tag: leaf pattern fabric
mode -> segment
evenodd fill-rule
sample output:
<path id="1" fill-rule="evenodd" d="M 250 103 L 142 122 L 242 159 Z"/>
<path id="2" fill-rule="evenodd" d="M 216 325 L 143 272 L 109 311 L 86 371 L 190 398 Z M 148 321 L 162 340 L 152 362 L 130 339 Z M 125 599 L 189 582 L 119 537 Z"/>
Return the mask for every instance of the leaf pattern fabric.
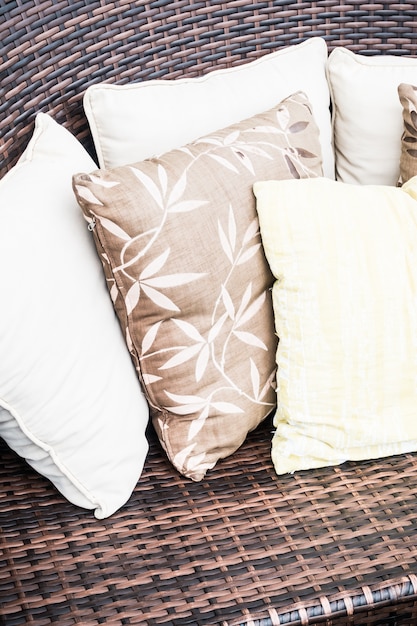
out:
<path id="1" fill-rule="evenodd" d="M 402 83 L 398 86 L 398 93 L 402 107 L 404 128 L 401 140 L 400 175 L 399 180 L 400 186 L 414 176 L 417 175 L 417 87 L 410 84 Z"/>
<path id="2" fill-rule="evenodd" d="M 298 92 L 270 110 L 159 157 L 113 169 L 74 176 L 73 185 L 77 198 L 92 231 L 103 266 L 111 296 L 130 352 L 150 405 L 153 423 L 167 455 L 178 471 L 194 480 L 201 480 L 207 471 L 242 444 L 248 432 L 257 426 L 275 407 L 275 355 L 277 344 L 274 328 L 271 298 L 272 277 L 263 253 L 252 187 L 257 179 L 302 178 L 320 175 L 322 170 L 318 132 L 308 100 L 304 94 Z"/>

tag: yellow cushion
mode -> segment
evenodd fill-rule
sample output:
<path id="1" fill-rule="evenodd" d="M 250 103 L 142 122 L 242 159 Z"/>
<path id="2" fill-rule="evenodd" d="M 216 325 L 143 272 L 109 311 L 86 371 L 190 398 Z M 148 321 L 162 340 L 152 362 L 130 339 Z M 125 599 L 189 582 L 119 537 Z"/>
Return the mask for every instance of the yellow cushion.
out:
<path id="1" fill-rule="evenodd" d="M 273 289 L 273 303 L 276 329 L 279 339 L 277 354 L 277 378 L 278 408 L 275 415 L 275 432 L 272 445 L 272 457 L 278 474 L 341 463 L 345 461 L 381 457 L 417 449 L 417 201 L 417 176 L 400 188 L 379 186 L 358 186 L 322 179 L 259 182 L 254 185 L 263 242 L 267 258 L 276 280 Z"/>

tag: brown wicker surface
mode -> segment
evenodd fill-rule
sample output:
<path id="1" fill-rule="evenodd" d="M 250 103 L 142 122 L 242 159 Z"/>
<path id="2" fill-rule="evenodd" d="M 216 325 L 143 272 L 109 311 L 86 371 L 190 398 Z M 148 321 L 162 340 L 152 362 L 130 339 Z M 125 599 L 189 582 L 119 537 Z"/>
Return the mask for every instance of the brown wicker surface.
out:
<path id="1" fill-rule="evenodd" d="M 266 424 L 250 435 L 245 445 L 232 457 L 220 464 L 203 483 L 190 482 L 174 472 L 154 442 L 142 477 L 129 503 L 111 518 L 101 521 L 65 502 L 42 477 L 37 476 L 9 451 L 2 453 L 0 511 L 1 532 L 0 545 L 0 611 L 7 626 L 30 623 L 67 625 L 99 623 L 165 625 L 248 625 L 359 624 L 363 626 L 412 625 L 417 623 L 417 501 L 414 494 L 417 481 L 417 457 L 410 455 L 298 474 L 277 478 L 270 462 L 270 424 Z"/>
<path id="2" fill-rule="evenodd" d="M 0 3 L 0 46 L 1 52 L 0 97 L 0 142 L 2 154 L 0 177 L 15 162 L 26 144 L 32 130 L 34 111 L 41 110 L 48 112 L 74 132 L 92 152 L 92 147 L 82 109 L 82 95 L 88 84 L 105 80 L 120 83 L 155 78 L 202 74 L 214 68 L 243 63 L 282 46 L 300 42 L 313 35 L 325 36 L 330 48 L 339 44 L 368 54 L 387 53 L 402 55 L 415 55 L 417 48 L 417 2 L 371 2 L 324 0 L 276 0 L 248 2 L 233 0 L 222 2 L 203 0 L 170 2 L 163 0 L 129 2 L 125 0 L 110 2 L 102 0 L 12 0 Z"/>

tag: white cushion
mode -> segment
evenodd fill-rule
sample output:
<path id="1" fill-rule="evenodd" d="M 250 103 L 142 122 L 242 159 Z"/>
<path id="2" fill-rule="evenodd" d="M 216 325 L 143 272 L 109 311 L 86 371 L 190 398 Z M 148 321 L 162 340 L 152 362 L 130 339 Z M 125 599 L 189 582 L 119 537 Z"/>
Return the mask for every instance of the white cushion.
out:
<path id="1" fill-rule="evenodd" d="M 0 320 L 0 434 L 13 449 L 38 471 L 52 481 L 59 491 L 74 504 L 94 510 L 97 518 L 107 517 L 126 502 L 139 478 L 148 448 L 145 433 L 148 417 L 148 408 L 137 381 L 103 277 L 102 268 L 86 225 L 72 192 L 71 179 L 75 171 L 95 169 L 95 164 L 75 138 L 48 115 L 38 113 L 33 137 L 17 165 L 0 182 L 0 257 L 2 302 Z"/>
<path id="2" fill-rule="evenodd" d="M 402 110 L 397 91 L 398 85 L 403 82 L 413 83 L 417 82 L 417 59 L 389 55 L 366 57 L 340 47 L 334 49 L 329 56 L 327 70 L 332 99 L 336 172 L 337 180 L 348 183 L 395 185 L 398 179 L 403 125 Z"/>
<path id="3" fill-rule="evenodd" d="M 325 71 L 328 50 L 324 39 L 317 37 L 302 43 L 269 54 L 249 63 L 228 69 L 215 70 L 202 77 L 171 80 L 155 80 L 121 86 L 106 84 L 92 85 L 87 89 L 84 100 L 85 111 L 90 124 L 100 166 L 109 167 L 135 162 L 181 146 L 202 136 L 274 107 L 283 99 L 300 90 L 306 94 L 312 105 L 314 117 L 319 127 L 325 174 L 334 179 L 334 160 L 331 142 L 330 97 Z"/>

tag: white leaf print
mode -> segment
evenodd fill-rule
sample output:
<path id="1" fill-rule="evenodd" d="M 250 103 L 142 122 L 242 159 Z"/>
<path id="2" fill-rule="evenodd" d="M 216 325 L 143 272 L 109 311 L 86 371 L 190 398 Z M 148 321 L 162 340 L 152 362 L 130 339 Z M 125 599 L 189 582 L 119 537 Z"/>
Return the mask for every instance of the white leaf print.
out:
<path id="1" fill-rule="evenodd" d="M 261 244 L 260 243 L 252 246 L 241 255 L 238 260 L 237 265 L 241 265 L 245 263 L 251 259 L 257 252 L 261 246 Z"/>
<path id="2" fill-rule="evenodd" d="M 204 409 L 208 404 L 208 400 L 205 399 L 198 396 L 185 396 L 181 395 L 173 394 L 165 390 L 166 395 L 179 405 L 166 407 L 168 410 L 176 414 L 182 415 L 186 415 L 190 414 L 195 413 Z"/>
<path id="3" fill-rule="evenodd" d="M 236 324 L 236 328 L 239 328 L 252 318 L 261 308 L 265 301 L 266 297 L 266 292 L 262 292 L 246 310 L 239 318 Z"/>
<path id="4" fill-rule="evenodd" d="M 283 105 L 282 105 L 277 112 L 276 115 L 279 126 L 284 130 L 288 127 L 289 119 L 290 121 L 290 116 L 288 108 Z"/>
<path id="5" fill-rule="evenodd" d="M 195 471 L 197 467 L 200 471 L 205 473 L 207 470 L 214 466 L 214 464 L 207 464 L 209 463 L 201 464 L 207 453 L 200 453 L 200 454 L 192 456 L 187 460 L 186 465 L 187 471 Z"/>
<path id="6" fill-rule="evenodd" d="M 163 198 L 161 193 L 157 186 L 154 182 L 150 177 L 140 170 L 133 167 L 129 167 L 138 180 L 142 183 L 159 207 L 163 209 Z"/>
<path id="7" fill-rule="evenodd" d="M 118 186 L 120 183 L 116 181 L 109 181 L 105 180 L 100 177 L 93 175 L 95 174 L 90 174 L 89 177 L 91 181 L 92 182 L 97 185 L 106 188 L 111 188 L 115 186 Z"/>
<path id="8" fill-rule="evenodd" d="M 193 158 L 193 155 L 191 151 L 188 147 L 184 146 L 180 148 L 178 148 L 178 151 L 183 153 L 192 158 Z"/>
<path id="9" fill-rule="evenodd" d="M 201 407 L 201 408 L 207 404 L 207 400 L 204 398 L 199 396 L 174 394 L 165 390 L 166 395 L 172 400 L 177 403 L 184 404 L 190 404 L 192 403 Z"/>
<path id="10" fill-rule="evenodd" d="M 206 275 L 207 274 L 201 273 L 177 273 L 179 274 L 174 274 L 156 277 L 154 278 L 149 278 L 144 281 L 143 282 L 147 285 L 158 288 L 177 286 L 187 284 L 193 281 L 197 280 Z"/>
<path id="11" fill-rule="evenodd" d="M 190 323 L 180 319 L 173 319 L 172 321 L 190 338 L 197 342 L 204 342 L 205 340 L 196 328 Z"/>
<path id="12" fill-rule="evenodd" d="M 260 376 L 259 371 L 255 363 L 251 357 L 250 362 L 250 369 L 252 385 L 253 393 L 255 399 L 258 399 L 259 395 Z"/>
<path id="13" fill-rule="evenodd" d="M 142 379 L 145 385 L 150 385 L 162 379 L 162 377 L 151 374 L 143 374 L 142 377 Z"/>
<path id="14" fill-rule="evenodd" d="M 228 313 L 224 313 L 214 325 L 210 330 L 208 336 L 208 342 L 209 344 L 213 342 L 215 340 L 219 333 L 225 321 L 228 317 Z"/>
<path id="15" fill-rule="evenodd" d="M 187 439 L 189 441 L 193 439 L 200 431 L 204 425 L 209 413 L 209 405 L 207 405 L 202 411 L 198 417 L 192 421 L 188 432 Z"/>
<path id="16" fill-rule="evenodd" d="M 186 188 L 187 179 L 186 174 L 186 169 L 175 184 L 170 194 L 168 203 L 171 205 L 176 203 L 183 195 Z"/>
<path id="17" fill-rule="evenodd" d="M 240 131 L 235 130 L 237 131 L 233 131 L 227 135 L 224 139 L 224 145 L 230 145 L 234 143 L 238 140 L 240 132 Z"/>
<path id="18" fill-rule="evenodd" d="M 252 282 L 250 282 L 247 286 L 244 293 L 242 297 L 241 303 L 239 307 L 238 311 L 236 315 L 236 319 L 238 322 L 249 303 L 251 298 L 252 290 Z M 238 327 L 238 323 L 236 326 Z"/>
<path id="19" fill-rule="evenodd" d="M 194 345 L 184 348 L 174 356 L 169 359 L 166 363 L 159 367 L 160 370 L 170 369 L 171 368 L 176 367 L 181 364 L 192 359 L 195 355 L 199 353 L 201 349 L 201 344 L 194 344 Z"/>
<path id="20" fill-rule="evenodd" d="M 244 245 L 250 241 L 253 237 L 258 235 L 259 229 L 259 222 L 257 218 L 255 218 L 250 224 L 247 229 L 244 236 L 243 241 L 243 245 Z"/>
<path id="21" fill-rule="evenodd" d="M 199 208 L 209 203 L 207 201 L 190 200 L 186 201 L 179 202 L 169 206 L 168 211 L 170 213 L 183 213 L 192 211 Z"/>
<path id="22" fill-rule="evenodd" d="M 200 431 L 204 425 L 205 421 L 206 420 L 195 419 L 191 422 L 187 437 L 187 441 L 189 441 L 193 439 Z"/>
<path id="23" fill-rule="evenodd" d="M 240 151 L 234 151 L 236 152 L 236 156 L 239 158 L 242 163 L 251 174 L 255 175 L 255 173 L 252 162 L 246 154 Z"/>
<path id="24" fill-rule="evenodd" d="M 230 262 L 233 263 L 233 253 L 228 239 L 224 232 L 224 231 L 219 221 L 218 223 L 218 229 L 220 241 L 223 249 Z"/>
<path id="25" fill-rule="evenodd" d="M 258 337 L 251 333 L 242 331 L 235 331 L 234 329 L 233 333 L 236 337 L 244 343 L 251 345 L 255 347 L 258 347 L 264 350 L 267 350 L 267 347 Z"/>
<path id="26" fill-rule="evenodd" d="M 189 415 L 195 413 L 199 410 L 201 409 L 201 405 L 197 404 L 190 404 L 188 405 L 182 405 L 166 407 L 169 411 L 177 415 Z"/>
<path id="27" fill-rule="evenodd" d="M 119 293 L 115 282 L 114 282 L 111 287 L 110 292 L 110 296 L 113 303 L 115 303 Z"/>
<path id="28" fill-rule="evenodd" d="M 197 359 L 195 371 L 195 377 L 197 382 L 201 380 L 203 376 L 207 366 L 209 360 L 210 352 L 209 346 L 207 344 L 203 346 Z"/>
<path id="29" fill-rule="evenodd" d="M 135 281 L 129 289 L 127 293 L 125 298 L 126 308 L 126 315 L 130 315 L 132 311 L 136 306 L 139 300 L 140 294 L 140 285 L 138 281 Z"/>
<path id="30" fill-rule="evenodd" d="M 275 389 L 276 387 L 276 369 L 274 368 L 265 384 L 261 390 L 259 397 L 260 400 L 268 393 L 271 387 Z"/>
<path id="31" fill-rule="evenodd" d="M 179 311 L 180 309 L 167 297 L 151 287 L 141 282 L 142 289 L 151 300 L 156 304 L 162 308 L 173 311 Z"/>
<path id="32" fill-rule="evenodd" d="M 226 288 L 222 284 L 222 300 L 226 310 L 230 319 L 234 320 L 235 316 L 235 312 L 233 302 Z"/>
<path id="33" fill-rule="evenodd" d="M 246 133 L 254 132 L 257 133 L 264 133 L 269 135 L 274 134 L 282 134 L 282 132 L 277 129 L 276 126 L 264 125 L 259 125 L 252 129 L 254 130 L 248 129 L 247 129 Z"/>
<path id="34" fill-rule="evenodd" d="M 238 169 L 231 163 L 223 157 L 220 156 L 215 154 L 209 154 L 209 157 L 217 162 L 223 167 L 237 174 L 238 174 Z"/>
<path id="35" fill-rule="evenodd" d="M 131 238 L 124 230 L 115 223 L 107 218 L 101 216 L 97 216 L 103 228 L 110 232 L 117 237 L 125 241 L 129 241 Z"/>
<path id="36" fill-rule="evenodd" d="M 158 416 L 157 420 L 159 428 L 162 432 L 165 431 L 165 432 L 169 430 L 169 425 L 163 420 L 159 417 Z"/>
<path id="37" fill-rule="evenodd" d="M 142 354 L 146 354 L 152 346 L 162 322 L 160 321 L 151 326 L 143 338 L 142 343 Z"/>
<path id="38" fill-rule="evenodd" d="M 215 409 L 223 413 L 229 414 L 234 413 L 244 413 L 243 409 L 232 403 L 226 402 L 213 402 L 212 405 Z"/>
<path id="39" fill-rule="evenodd" d="M 236 250 L 235 249 L 236 243 L 236 224 L 233 209 L 231 205 L 229 205 L 228 229 L 229 236 L 229 240 L 232 251 Z"/>
<path id="40" fill-rule="evenodd" d="M 194 443 L 178 452 L 173 458 L 173 462 L 174 466 L 181 468 L 185 468 L 185 461 L 187 457 L 191 454 L 196 444 Z"/>
<path id="41" fill-rule="evenodd" d="M 217 137 L 213 136 L 206 136 L 208 137 L 203 137 L 194 141 L 193 143 L 194 145 L 207 144 L 217 146 L 222 146 L 223 144 Z"/>
<path id="42" fill-rule="evenodd" d="M 146 279 L 152 276 L 158 272 L 162 268 L 166 261 L 168 257 L 170 252 L 170 248 L 167 248 L 164 252 L 146 266 L 142 271 L 139 278 L 142 280 Z"/>
<path id="43" fill-rule="evenodd" d="M 167 182 L 168 182 L 166 170 L 159 162 L 157 170 L 158 172 L 158 178 L 161 186 L 162 192 L 162 193 L 165 197 L 166 194 L 167 188 Z"/>
<path id="44" fill-rule="evenodd" d="M 133 344 L 128 325 L 125 330 L 125 340 L 129 351 L 132 352 L 133 348 Z"/>
<path id="45" fill-rule="evenodd" d="M 95 195 L 86 187 L 79 185 L 75 185 L 76 189 L 79 196 L 88 202 L 94 204 L 98 205 L 103 206 L 103 203 L 97 199 Z"/>

